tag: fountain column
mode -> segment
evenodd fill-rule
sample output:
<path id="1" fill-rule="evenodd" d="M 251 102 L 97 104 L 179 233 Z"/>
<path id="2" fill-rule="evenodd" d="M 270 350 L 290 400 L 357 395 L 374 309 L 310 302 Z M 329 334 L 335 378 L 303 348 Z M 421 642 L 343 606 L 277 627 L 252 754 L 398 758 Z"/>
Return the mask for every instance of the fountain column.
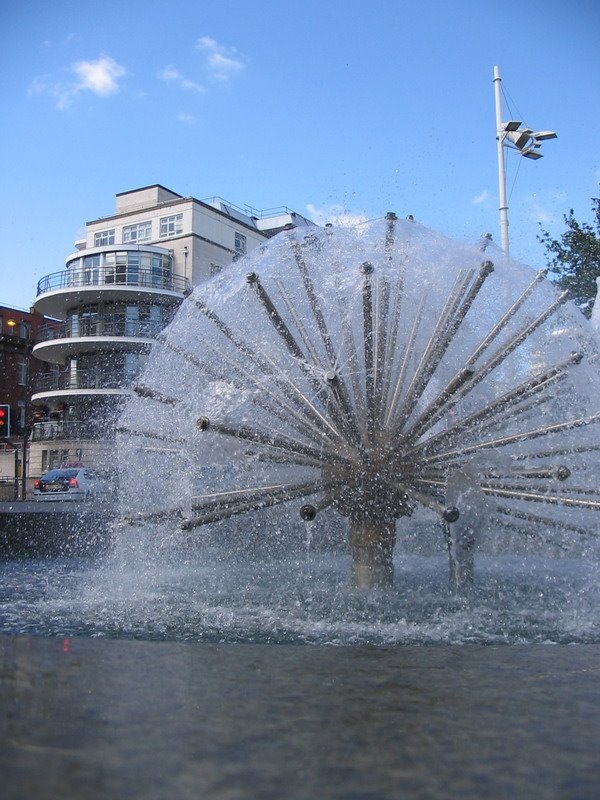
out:
<path id="1" fill-rule="evenodd" d="M 449 578 L 451 587 L 458 592 L 465 590 L 474 583 L 475 563 L 474 557 L 477 540 L 477 531 L 481 524 L 482 515 L 491 516 L 492 511 L 479 485 L 476 474 L 471 466 L 464 466 L 460 469 L 455 469 L 449 473 L 446 484 L 446 500 L 461 508 L 460 518 L 445 517 L 444 531 L 449 557 Z"/>
<path id="2" fill-rule="evenodd" d="M 396 530 L 395 521 L 388 522 L 361 516 L 355 515 L 350 518 L 349 541 L 352 553 L 352 581 L 354 588 L 383 588 L 392 586 L 394 578 L 393 553 L 396 537 Z"/>
<path id="3" fill-rule="evenodd" d="M 476 542 L 474 533 L 470 529 L 460 530 L 454 525 L 444 524 L 444 531 L 449 557 L 449 578 L 450 586 L 456 591 L 460 592 L 473 584 L 474 580 L 474 549 Z"/>

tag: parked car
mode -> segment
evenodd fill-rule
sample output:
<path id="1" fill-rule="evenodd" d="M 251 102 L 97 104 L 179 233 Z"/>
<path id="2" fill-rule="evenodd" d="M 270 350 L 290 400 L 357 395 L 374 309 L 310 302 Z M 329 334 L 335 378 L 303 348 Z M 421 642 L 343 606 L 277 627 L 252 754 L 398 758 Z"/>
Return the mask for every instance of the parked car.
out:
<path id="1" fill-rule="evenodd" d="M 103 480 L 94 469 L 84 467 L 70 467 L 51 470 L 40 478 L 34 481 L 33 499 L 37 501 L 82 500 L 91 499 L 99 497 L 107 497 L 111 492 L 111 488 L 107 481 Z"/>

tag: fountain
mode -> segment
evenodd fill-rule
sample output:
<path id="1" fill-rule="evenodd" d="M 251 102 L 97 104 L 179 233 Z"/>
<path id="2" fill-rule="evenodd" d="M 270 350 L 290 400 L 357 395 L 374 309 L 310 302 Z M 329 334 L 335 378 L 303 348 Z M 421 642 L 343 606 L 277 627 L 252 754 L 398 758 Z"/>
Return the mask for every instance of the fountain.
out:
<path id="1" fill-rule="evenodd" d="M 71 795 L 89 796 L 91 786 L 118 796 L 330 796 L 472 796 L 526 796 L 532 784 L 546 797 L 562 786 L 589 798 L 598 795 L 595 662 L 600 634 L 597 530 L 599 425 L 596 333 L 542 274 L 508 261 L 491 246 L 459 245 L 410 221 L 389 217 L 355 228 L 284 232 L 189 296 L 155 348 L 119 423 L 123 494 L 113 550 L 99 560 L 78 558 L 14 559 L 0 564 L 0 633 L 4 738 L 3 786 L 10 796 L 57 796 L 68 774 Z M 451 591 L 445 573 L 446 552 L 450 563 Z"/>
<path id="2" fill-rule="evenodd" d="M 474 552 L 527 552 L 539 548 L 588 556 L 595 552 L 600 495 L 597 489 L 599 438 L 597 339 L 584 325 L 580 313 L 545 276 L 508 260 L 485 238 L 476 246 L 457 243 L 392 214 L 352 229 L 286 230 L 193 292 L 158 342 L 120 422 L 119 434 L 127 465 L 124 519 L 134 526 L 162 522 L 192 533 L 242 516 L 246 523 L 285 504 L 310 525 L 330 508 L 347 519 L 353 586 L 374 588 L 392 585 L 397 521 L 408 517 L 415 526 L 433 519 L 447 545 L 452 585 L 461 590 L 474 580 Z M 283 524 L 291 530 L 298 526 L 287 516 Z"/>

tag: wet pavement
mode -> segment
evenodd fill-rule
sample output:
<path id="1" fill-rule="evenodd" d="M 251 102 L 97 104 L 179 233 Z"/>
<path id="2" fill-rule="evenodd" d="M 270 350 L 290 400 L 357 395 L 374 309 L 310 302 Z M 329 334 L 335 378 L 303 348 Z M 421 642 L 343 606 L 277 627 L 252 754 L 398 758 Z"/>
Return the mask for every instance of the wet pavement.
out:
<path id="1" fill-rule="evenodd" d="M 0 636 L 0 793 L 4 800 L 113 798 L 241 800 L 246 798 L 378 800 L 388 798 L 513 798 L 592 800 L 600 796 L 600 645 L 332 647 L 137 641 L 82 638 Z"/>

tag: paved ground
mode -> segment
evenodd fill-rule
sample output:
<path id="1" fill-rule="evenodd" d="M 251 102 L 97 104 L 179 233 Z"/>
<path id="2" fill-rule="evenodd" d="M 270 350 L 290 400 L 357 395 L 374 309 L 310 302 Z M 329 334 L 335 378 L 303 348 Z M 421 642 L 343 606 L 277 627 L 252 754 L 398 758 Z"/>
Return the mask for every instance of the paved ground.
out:
<path id="1" fill-rule="evenodd" d="M 600 646 L 445 647 L 349 648 L 253 645 L 219 645 L 91 639 L 0 637 L 0 795 L 5 800 L 136 798 L 143 800 L 241 800 L 246 798 L 379 800 L 385 798 L 544 798 L 591 800 L 600 797 Z"/>

